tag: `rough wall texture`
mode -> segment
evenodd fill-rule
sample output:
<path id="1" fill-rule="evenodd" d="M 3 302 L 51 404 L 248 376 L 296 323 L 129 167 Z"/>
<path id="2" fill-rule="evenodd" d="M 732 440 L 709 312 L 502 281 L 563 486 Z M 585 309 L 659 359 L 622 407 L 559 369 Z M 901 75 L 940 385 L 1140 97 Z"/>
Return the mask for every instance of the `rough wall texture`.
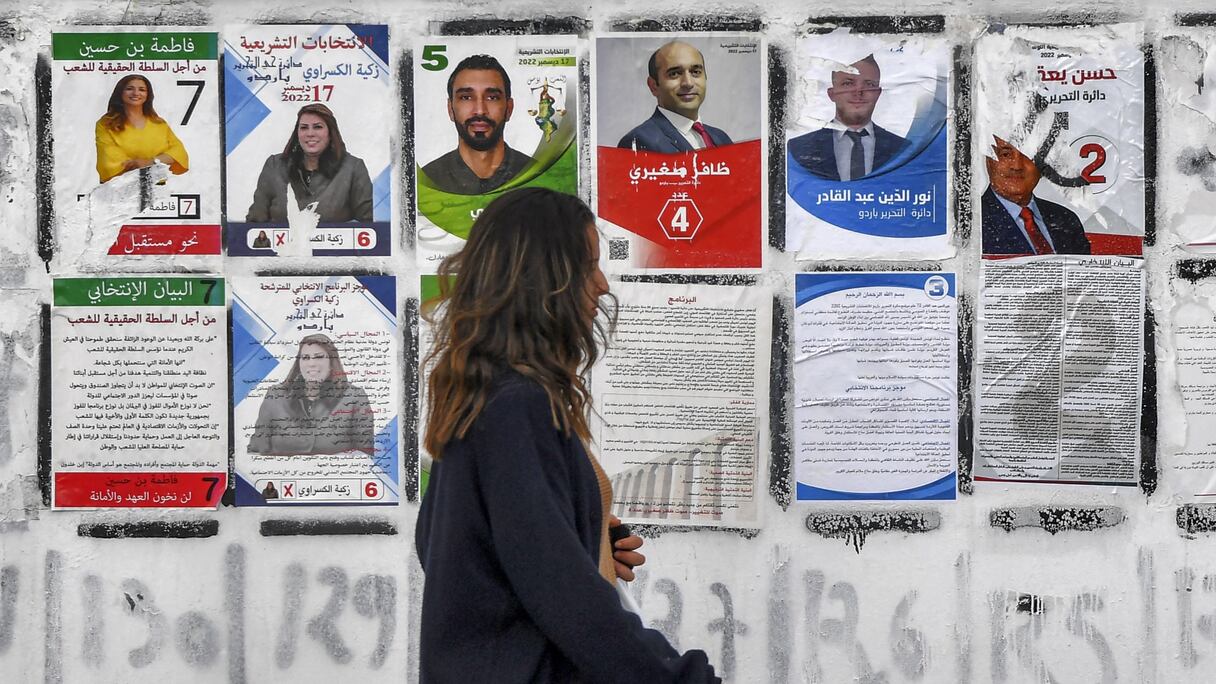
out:
<path id="1" fill-rule="evenodd" d="M 837 16 L 843 7 L 780 1 L 769 7 L 711 2 L 689 17 L 688 5 L 669 1 L 580 4 L 521 2 L 236 3 L 222 2 L 3 3 L 0 7 L 0 380 L 0 672 L 4 681 L 411 681 L 417 678 L 416 635 L 422 576 L 411 546 L 416 502 L 376 515 L 330 508 L 287 517 L 274 511 L 224 508 L 205 513 L 51 512 L 45 507 L 47 342 L 45 325 L 51 275 L 97 271 L 102 264 L 59 254 L 47 220 L 52 207 L 37 127 L 49 94 L 35 86 L 54 28 L 66 25 L 223 25 L 239 23 L 365 22 L 390 24 L 401 87 L 408 91 L 411 50 L 431 31 L 763 30 L 770 44 L 770 130 L 782 130 L 787 63 L 795 35 L 811 17 Z M 773 466 L 759 534 L 709 531 L 654 535 L 647 545 L 650 560 L 633 588 L 646 618 L 681 648 L 703 647 L 727 680 L 753 682 L 1025 682 L 1210 681 L 1216 674 L 1216 512 L 1156 489 L 1157 388 L 1147 367 L 1143 490 L 970 484 L 969 419 L 972 309 L 962 305 L 963 427 L 960 448 L 961 500 L 951 504 L 806 507 L 789 504 L 790 396 L 788 342 L 793 272 L 807 268 L 782 252 L 782 193 L 773 190 L 765 271 L 756 280 L 774 290 Z M 1212 24 L 1211 16 L 1177 17 L 1150 3 L 1031 1 L 1026 3 L 934 2 L 915 7 L 916 13 L 940 15 L 944 32 L 958 43 L 956 75 L 969 74 L 971 42 L 988 22 L 1042 23 L 1143 21 L 1152 55 L 1184 24 Z M 1209 143 L 1210 132 L 1170 129 L 1165 103 L 1148 113 L 1148 140 L 1163 140 L 1158 166 L 1183 169 L 1180 174 L 1153 176 L 1157 240 L 1145 248 L 1150 280 L 1150 321 L 1167 322 L 1170 281 L 1210 276 L 1210 262 L 1185 259 L 1162 227 L 1165 217 L 1187 205 L 1186 186 L 1170 187 L 1173 177 L 1210 176 L 1212 165 L 1176 149 Z M 975 294 L 978 253 L 971 226 L 967 84 L 961 79 L 957 105 L 958 257 L 939 266 L 959 273 L 964 300 Z M 402 173 L 398 195 L 401 240 L 396 256 L 373 263 L 325 263 L 326 270 L 381 270 L 401 276 L 406 296 L 413 286 L 410 173 Z M 897 30 L 918 30 L 906 3 L 880 0 L 865 7 L 866 14 L 894 16 Z M 402 168 L 412 168 L 409 106 L 392 127 Z M 261 273 L 316 272 L 316 264 L 258 265 Z M 253 272 L 256 265 L 230 260 L 221 267 L 228 276 Z M 417 396 L 416 375 L 405 373 L 407 408 Z M 772 160 L 769 188 L 783 186 L 782 164 Z M 1203 11 L 1197 1 L 1171 11 Z"/>

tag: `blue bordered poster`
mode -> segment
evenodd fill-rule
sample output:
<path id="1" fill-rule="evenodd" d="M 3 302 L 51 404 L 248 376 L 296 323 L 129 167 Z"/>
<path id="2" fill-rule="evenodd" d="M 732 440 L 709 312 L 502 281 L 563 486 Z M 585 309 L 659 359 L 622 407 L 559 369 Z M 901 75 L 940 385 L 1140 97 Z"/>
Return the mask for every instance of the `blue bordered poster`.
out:
<path id="1" fill-rule="evenodd" d="M 391 138 L 398 110 L 389 65 L 388 29 L 382 25 L 265 25 L 233 27 L 223 32 L 227 242 L 229 256 L 390 256 L 393 184 Z"/>
<path id="2" fill-rule="evenodd" d="M 795 356 L 796 498 L 800 501 L 827 500 L 954 500 L 957 474 L 957 325 L 955 279 L 953 273 L 832 273 L 796 274 Z"/>
<path id="3" fill-rule="evenodd" d="M 801 259 L 869 259 L 948 258 L 954 254 L 949 239 L 949 206 L 947 184 L 949 101 L 949 47 L 943 38 L 930 36 L 856 35 L 843 28 L 828 34 L 800 38 L 796 51 L 798 84 L 786 141 L 787 196 L 786 249 Z"/>
<path id="4" fill-rule="evenodd" d="M 398 378 L 395 276 L 325 276 L 240 278 L 232 280 L 233 430 L 237 505 L 344 504 L 394 504 L 399 500 Z"/>

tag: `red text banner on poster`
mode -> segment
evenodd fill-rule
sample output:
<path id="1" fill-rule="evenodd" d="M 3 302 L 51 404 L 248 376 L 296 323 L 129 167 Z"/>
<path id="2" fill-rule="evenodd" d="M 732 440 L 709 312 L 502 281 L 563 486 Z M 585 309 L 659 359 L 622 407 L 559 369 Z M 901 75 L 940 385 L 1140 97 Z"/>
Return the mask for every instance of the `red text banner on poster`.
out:
<path id="1" fill-rule="evenodd" d="M 127 255 L 138 254 L 161 255 L 188 254 L 219 254 L 221 250 L 221 229 L 219 225 L 182 225 L 125 225 L 121 227 L 115 242 L 109 247 L 108 255 Z"/>
<path id="2" fill-rule="evenodd" d="M 55 474 L 55 507 L 111 508 L 215 507 L 226 488 L 227 473 L 221 472 L 63 472 Z"/>
<path id="3" fill-rule="evenodd" d="M 752 141 L 681 154 L 664 154 L 601 146 L 598 151 L 599 216 L 654 243 L 658 248 L 644 266 L 663 268 L 757 268 L 761 266 L 761 228 L 760 141 Z"/>

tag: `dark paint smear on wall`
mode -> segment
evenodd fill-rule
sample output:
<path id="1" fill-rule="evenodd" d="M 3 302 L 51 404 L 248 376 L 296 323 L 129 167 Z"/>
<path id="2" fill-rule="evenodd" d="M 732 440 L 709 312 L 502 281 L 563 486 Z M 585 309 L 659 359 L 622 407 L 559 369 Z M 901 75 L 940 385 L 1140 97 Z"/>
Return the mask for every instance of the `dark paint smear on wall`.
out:
<path id="1" fill-rule="evenodd" d="M 1176 15 L 1175 20 L 1178 26 L 1191 27 L 1216 26 L 1216 13 L 1185 13 Z"/>
<path id="2" fill-rule="evenodd" d="M 1204 279 L 1216 276 L 1216 260 L 1198 259 L 1184 259 L 1177 262 L 1173 268 L 1172 276 L 1188 282 L 1195 283 Z"/>
<path id="3" fill-rule="evenodd" d="M 868 536 L 875 532 L 923 533 L 938 529 L 941 523 L 941 514 L 933 509 L 926 511 L 899 511 L 866 513 L 834 512 L 816 513 L 806 516 L 805 525 L 809 531 L 829 539 L 842 539 L 859 553 Z"/>
<path id="4" fill-rule="evenodd" d="M 1144 128 L 1143 135 L 1145 198 L 1145 223 L 1144 246 L 1155 245 L 1157 213 L 1156 209 L 1158 156 L 1157 143 L 1157 121 L 1158 117 L 1157 98 L 1158 81 L 1156 74 L 1155 53 L 1151 43 L 1144 43 L 1141 48 L 1144 58 Z"/>
<path id="5" fill-rule="evenodd" d="M 416 243 L 416 216 L 414 212 L 415 200 L 416 182 L 415 133 L 414 129 L 415 117 L 412 59 L 412 52 L 406 49 L 397 61 L 397 78 L 400 91 L 400 108 L 399 115 L 401 126 L 400 168 L 398 214 L 401 218 L 401 241 L 408 251 L 414 250 Z"/>
<path id="6" fill-rule="evenodd" d="M 419 302 L 418 298 L 407 298 L 404 304 L 403 323 L 403 370 L 405 390 L 403 394 L 401 411 L 402 419 L 402 440 L 400 444 L 401 461 L 403 469 L 402 486 L 407 501 L 415 503 L 418 499 L 419 481 L 420 477 L 419 466 L 420 455 L 419 444 L 419 415 L 421 391 L 419 370 L 419 337 L 420 333 Z"/>
<path id="7" fill-rule="evenodd" d="M 839 27 L 849 27 L 853 33 L 882 34 L 886 33 L 907 34 L 942 33 L 945 27 L 944 15 L 925 15 L 923 16 L 828 16 L 812 17 L 807 21 L 814 26 L 808 29 L 808 33 L 828 33 Z"/>
<path id="8" fill-rule="evenodd" d="M 203 520 L 199 521 L 142 521 L 123 523 L 86 523 L 78 525 L 77 534 L 81 537 L 100 539 L 152 538 L 177 539 L 185 539 L 206 538 L 216 536 L 219 530 L 219 522 L 215 520 Z"/>
<path id="9" fill-rule="evenodd" d="M 768 80 L 769 138 L 769 245 L 780 251 L 785 251 L 786 228 L 785 224 L 786 188 L 785 124 L 788 89 L 787 52 L 776 45 L 770 45 L 768 50 L 769 66 Z"/>
<path id="10" fill-rule="evenodd" d="M 971 85 L 972 71 L 971 50 L 956 45 L 953 57 L 954 71 L 953 108 L 952 128 L 954 133 L 952 186 L 956 244 L 967 245 L 970 239 L 972 226 L 972 198 L 971 194 L 972 174 L 971 163 L 972 147 L 972 104 Z"/>
<path id="11" fill-rule="evenodd" d="M 396 524 L 386 519 L 370 518 L 353 519 L 272 519 L 263 521 L 258 528 L 261 536 L 334 536 L 357 535 L 395 535 L 399 533 Z"/>
<path id="12" fill-rule="evenodd" d="M 1178 507 L 1175 517 L 1177 526 L 1189 536 L 1193 536 L 1198 533 L 1209 533 L 1216 532 L 1216 504 L 1183 504 Z"/>
<path id="13" fill-rule="evenodd" d="M 693 16 L 669 15 L 645 19 L 629 19 L 610 22 L 608 31 L 633 32 L 687 32 L 710 31 L 737 32 L 757 32 L 763 30 L 764 24 L 760 16 L 740 16 L 730 19 L 715 15 Z"/>
<path id="14" fill-rule="evenodd" d="M 591 22 L 583 17 L 573 16 L 556 17 L 546 16 L 541 18 L 512 20 L 493 18 L 479 18 L 449 21 L 441 23 L 438 30 L 439 35 L 452 36 L 504 35 L 584 35 L 590 30 Z"/>
<path id="15" fill-rule="evenodd" d="M 1146 497 L 1151 496 L 1156 490 L 1158 484 L 1157 439 L 1158 422 L 1157 413 L 1157 384 L 1155 342 L 1155 318 L 1151 310 L 1146 306 L 1144 324 L 1144 352 L 1141 407 L 1141 443 L 1140 488 Z"/>
<path id="16" fill-rule="evenodd" d="M 34 69 L 35 83 L 36 138 L 35 181 L 37 230 L 37 252 L 49 271 L 49 263 L 53 258 L 55 245 L 53 228 L 54 220 L 54 198 L 52 112 L 51 97 L 51 61 L 47 55 L 39 55 Z"/>
<path id="17" fill-rule="evenodd" d="M 37 462 L 37 471 L 38 487 L 41 492 L 43 505 L 49 507 L 51 503 L 51 410 L 52 403 L 51 368 L 50 308 L 49 304 L 43 304 L 40 308 L 40 326 L 38 385 Z"/>
<path id="18" fill-rule="evenodd" d="M 1090 531 L 1117 526 L 1125 520 L 1125 515 L 1122 509 L 1115 507 L 1017 507 L 992 510 L 989 515 L 990 526 L 1010 532 L 1017 528 L 1026 527 L 1034 527 L 1041 528 L 1053 535 L 1063 531 Z"/>
<path id="19" fill-rule="evenodd" d="M 959 291 L 957 300 L 958 328 L 959 337 L 957 378 L 958 414 L 958 456 L 957 489 L 960 493 L 969 495 L 974 493 L 973 472 L 974 427 L 973 422 L 972 383 L 972 366 L 974 355 L 974 305 L 970 295 Z"/>
<path id="20" fill-rule="evenodd" d="M 774 297 L 772 308 L 772 330 L 770 370 L 770 440 L 769 491 L 782 510 L 787 510 L 791 500 L 792 480 L 791 475 L 792 453 L 790 417 L 786 400 L 792 377 L 792 368 L 790 362 L 792 338 L 790 331 L 790 317 L 786 301 L 780 297 Z"/>
<path id="21" fill-rule="evenodd" d="M 760 533 L 760 529 L 728 527 L 654 524 L 638 523 L 629 523 L 628 527 L 631 532 L 641 537 L 651 539 L 659 537 L 665 534 L 674 534 L 698 532 L 709 532 L 737 534 L 746 539 L 755 539 Z"/>
<path id="22" fill-rule="evenodd" d="M 645 274 L 638 275 L 629 274 L 620 275 L 620 282 L 652 283 L 688 285 L 754 286 L 758 283 L 758 279 L 756 275 L 736 274 Z"/>

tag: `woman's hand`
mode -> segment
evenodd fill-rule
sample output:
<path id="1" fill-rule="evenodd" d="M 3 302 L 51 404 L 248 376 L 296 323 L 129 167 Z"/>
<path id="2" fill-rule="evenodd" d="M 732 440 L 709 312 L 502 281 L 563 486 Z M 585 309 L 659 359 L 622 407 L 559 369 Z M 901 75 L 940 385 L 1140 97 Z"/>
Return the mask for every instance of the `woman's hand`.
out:
<path id="1" fill-rule="evenodd" d="M 616 573 L 617 577 L 625 581 L 632 581 L 636 578 L 632 569 L 645 563 L 645 556 L 637 551 L 644 543 L 642 539 L 636 535 L 631 534 L 616 541 L 613 545 L 613 554 Z M 610 530 L 621 525 L 621 521 L 614 515 L 610 515 L 608 525 Z"/>

